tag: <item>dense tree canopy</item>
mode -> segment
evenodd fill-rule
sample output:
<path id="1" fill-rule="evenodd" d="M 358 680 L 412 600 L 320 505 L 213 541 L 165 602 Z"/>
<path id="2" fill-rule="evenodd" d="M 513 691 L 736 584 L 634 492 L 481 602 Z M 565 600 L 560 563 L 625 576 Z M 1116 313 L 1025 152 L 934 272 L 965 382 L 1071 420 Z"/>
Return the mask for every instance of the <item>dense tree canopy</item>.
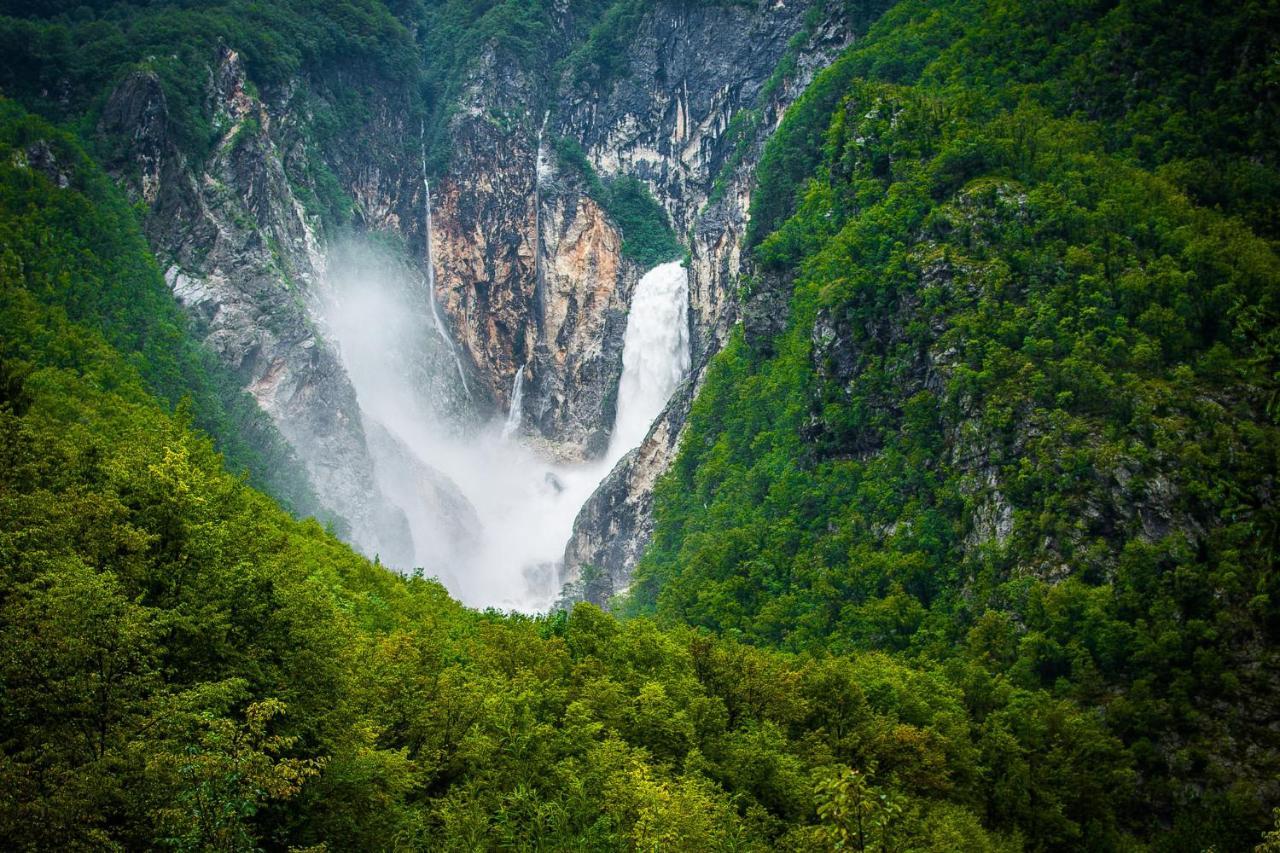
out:
<path id="1" fill-rule="evenodd" d="M 903 659 L 981 668 L 991 680 L 967 699 L 974 714 L 986 715 L 992 683 L 1028 690 L 1095 717 L 1124 745 L 1115 765 L 1135 774 L 1116 815 L 1138 837 L 1157 833 L 1176 849 L 1241 848 L 1270 820 L 1280 747 L 1268 724 L 1280 708 L 1268 671 L 1276 667 L 1278 525 L 1273 499 L 1280 441 L 1277 374 L 1280 265 L 1274 246 L 1276 104 L 1267 64 L 1275 49 L 1269 6 L 1209 10 L 1196 5 L 953 3 L 897 4 L 863 41 L 815 81 L 768 145 L 752 207 L 757 274 L 743 287 L 745 301 L 785 292 L 790 324 L 776 337 L 740 333 L 712 366 L 674 469 L 658 489 L 658 528 L 625 608 L 766 645 L 796 650 L 884 650 Z"/>
<path id="2" fill-rule="evenodd" d="M 1274 3 L 902 1 L 814 82 L 768 144 L 752 206 L 753 277 L 741 288 L 747 322 L 709 369 L 674 468 L 659 485 L 656 537 L 617 616 L 585 604 L 539 618 L 463 609 L 431 578 L 399 576 L 354 553 L 318 522 L 278 435 L 191 333 L 154 265 L 134 211 L 85 150 L 107 87 L 143 61 L 161 76 L 190 156 L 209 139 L 197 75 L 183 73 L 222 43 L 235 43 L 263 87 L 338 60 L 363 63 L 406 86 L 429 134 L 440 134 L 464 67 L 482 46 L 529 56 L 560 37 L 552 2 L 78 2 L 0 4 L 0 89 L 25 105 L 0 100 L 0 846 L 9 849 L 200 849 L 1247 850 L 1264 837 L 1280 795 L 1276 470 L 1280 431 Z M 644 7 L 629 1 L 585 5 L 560 71 L 599 86 L 619 72 L 617 45 Z M 659 205 L 634 181 L 594 185 L 638 259 L 668 258 L 675 244 Z M 749 308 L 758 300 L 787 306 L 785 327 L 761 331 Z M 338 133 L 347 117 L 339 111 L 316 123 Z"/>

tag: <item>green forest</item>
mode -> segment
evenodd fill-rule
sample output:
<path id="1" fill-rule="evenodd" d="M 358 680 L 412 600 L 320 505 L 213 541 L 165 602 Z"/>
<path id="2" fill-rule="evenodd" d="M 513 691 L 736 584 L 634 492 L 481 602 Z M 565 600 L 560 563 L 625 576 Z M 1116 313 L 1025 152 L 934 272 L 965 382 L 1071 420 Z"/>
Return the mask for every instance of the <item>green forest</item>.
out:
<path id="1" fill-rule="evenodd" d="M 145 63 L 162 79 L 186 153 L 200 158 L 212 138 L 197 73 L 219 44 L 235 44 L 264 89 L 342 57 L 407 90 L 439 171 L 448 168 L 447 123 L 470 56 L 487 43 L 528 58 L 573 39 L 543 71 L 604 87 L 616 74 L 619 45 L 646 5 L 626 0 L 582 4 L 565 34 L 550 1 L 0 2 L 0 848 L 17 850 L 1280 851 L 1280 514 L 1275 505 L 1280 433 L 1280 4 L 1191 0 L 899 0 L 804 90 L 760 156 L 739 300 L 786 306 L 775 326 L 743 322 L 708 369 L 674 465 L 656 486 L 656 533 L 629 589 L 604 610 L 587 603 L 537 617 L 464 608 L 433 578 L 398 574 L 342 544 L 274 426 L 196 337 L 143 236 L 144 215 L 99 165 L 109 152 L 94 130 L 111 82 Z M 601 182 L 582 158 L 581 175 L 621 225 L 628 256 L 650 265 L 683 251 L 642 181 Z M 568 139 L 556 149 L 569 166 L 584 156 Z M 349 116 L 324 118 L 337 135 Z"/>

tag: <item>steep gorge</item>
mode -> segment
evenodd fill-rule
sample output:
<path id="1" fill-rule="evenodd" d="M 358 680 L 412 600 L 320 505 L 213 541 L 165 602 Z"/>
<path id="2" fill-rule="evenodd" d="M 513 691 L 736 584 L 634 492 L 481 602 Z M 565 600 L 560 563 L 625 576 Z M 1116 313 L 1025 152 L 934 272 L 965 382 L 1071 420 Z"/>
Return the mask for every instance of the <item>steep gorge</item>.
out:
<path id="1" fill-rule="evenodd" d="M 1280 469 L 1280 6 L 1176 0 L 897 0 L 863 33 L 879 4 L 730 0 L 0 0 L 0 790 L 0 848 L 179 849 L 1255 850 L 1280 844 L 1280 514 L 1274 501 Z"/>
<path id="2" fill-rule="evenodd" d="M 691 376 L 636 453 L 626 457 L 584 507 L 564 556 L 564 579 L 574 581 L 583 565 L 609 578 L 608 589 L 622 589 L 651 532 L 651 485 L 669 463 L 702 372 L 736 321 L 734 291 L 743 272 L 741 250 L 756 157 L 788 104 L 802 92 L 815 71 L 841 52 L 875 11 L 838 3 L 760 5 L 659 3 L 646 6 L 607 75 L 570 66 L 541 114 L 509 99 L 534 87 L 486 54 L 451 131 L 460 144 L 439 216 L 446 224 L 432 249 L 441 264 L 441 299 L 492 397 L 509 410 L 515 371 L 523 370 L 523 435 L 558 459 L 599 458 L 609 443 L 631 291 L 642 270 L 625 252 L 626 237 L 595 193 L 615 180 L 638 177 L 664 210 L 675 232 L 683 236 L 690 268 Z"/>
<path id="3" fill-rule="evenodd" d="M 594 570 L 582 593 L 599 604 L 627 586 L 634 565 L 653 533 L 652 486 L 673 460 L 689 410 L 710 359 L 721 349 L 738 317 L 737 289 L 740 278 L 752 275 L 743 245 L 757 162 L 766 140 L 815 73 L 846 48 L 879 11 L 876 4 L 816 4 L 803 18 L 784 5 L 772 6 L 746 21 L 740 8 L 699 7 L 690 15 L 700 25 L 682 29 L 679 19 L 652 16 L 633 42 L 632 74 L 615 83 L 604 99 L 617 114 L 583 101 L 569 120 L 585 140 L 599 171 L 634 169 L 649 181 L 689 245 L 692 367 L 688 381 L 672 398 L 643 442 L 614 469 L 584 507 L 563 558 L 570 578 L 586 565 Z M 728 27 L 722 16 L 739 19 L 738 27 Z M 725 39 L 726 30 L 740 35 Z"/>
<path id="4" fill-rule="evenodd" d="M 437 547 L 451 537 L 420 519 L 468 517 L 468 501 L 428 460 L 408 461 L 353 388 L 351 356 L 340 353 L 343 316 L 382 325 L 399 358 L 382 369 L 408 371 L 418 404 L 442 432 L 460 434 L 498 418 L 539 457 L 558 464 L 600 464 L 610 445 L 631 295 L 645 268 L 629 254 L 621 224 L 608 211 L 607 188 L 620 179 L 640 179 L 685 243 L 690 269 L 691 375 L 637 452 L 627 456 L 587 504 L 563 559 L 563 580 L 574 580 L 583 564 L 603 570 L 620 589 L 649 536 L 651 483 L 668 465 L 701 372 L 731 328 L 754 158 L 784 109 L 820 67 L 848 44 L 864 19 L 842 4 L 695 5 L 671 1 L 643 7 L 622 55 L 611 57 L 607 73 L 578 56 L 535 54 L 516 61 L 500 43 L 487 43 L 469 64 L 446 124 L 447 170 L 429 177 L 427 140 L 408 118 L 412 97 L 400 83 L 355 62 L 301 75 L 267 90 L 254 86 L 234 45 L 223 48 L 211 67 L 205 106 L 216 132 L 211 153 L 198 164 L 173 140 L 165 94 L 156 75 L 139 70 L 114 88 L 97 130 L 115 153 L 107 164 L 148 211 L 147 231 L 175 294 L 196 320 L 201 335 L 231 368 L 297 451 L 315 490 L 360 550 L 406 569 L 415 564 L 448 578 L 463 554 L 479 546 Z M 397 281 L 395 306 L 430 322 L 401 329 L 403 317 L 372 317 L 353 304 L 352 281 Z M 325 130 L 352 97 L 361 100 L 360 125 Z M 451 535 L 482 539 L 474 524 L 449 524 Z M 428 468 L 407 481 L 384 473 L 423 464 Z M 563 33 L 576 24 L 564 9 L 552 16 Z M 511 407 L 518 372 L 523 396 L 518 412 Z M 543 69 L 559 61 L 564 71 L 550 79 Z M 380 249 L 362 235 L 387 235 Z"/>

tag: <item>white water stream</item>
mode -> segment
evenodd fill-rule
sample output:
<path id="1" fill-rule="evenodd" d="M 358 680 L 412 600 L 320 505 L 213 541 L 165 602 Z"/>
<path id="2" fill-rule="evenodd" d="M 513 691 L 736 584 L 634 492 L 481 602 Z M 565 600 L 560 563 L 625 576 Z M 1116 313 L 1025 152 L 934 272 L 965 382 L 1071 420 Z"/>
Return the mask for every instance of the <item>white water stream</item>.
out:
<path id="1" fill-rule="evenodd" d="M 470 393 L 464 369 L 454 343 L 448 334 L 440 314 L 436 289 L 436 280 L 432 245 L 433 237 L 431 197 L 429 181 L 424 177 L 423 182 L 424 186 L 426 238 L 427 295 L 434 327 L 453 357 L 464 393 L 469 399 Z M 423 161 L 423 169 L 425 174 L 426 165 L 424 148 Z"/>
<path id="2" fill-rule="evenodd" d="M 519 431 L 521 425 L 523 413 L 523 390 L 524 376 L 528 365 L 526 361 L 517 371 L 514 379 L 509 410 L 502 432 L 502 439 L 509 439 Z"/>
<path id="3" fill-rule="evenodd" d="M 641 443 L 678 384 L 690 370 L 690 346 L 688 320 L 688 274 L 679 262 L 670 262 L 650 270 L 638 283 L 632 298 L 624 340 L 623 369 L 618 389 L 616 414 L 608 455 L 610 465 L 631 449 Z"/>
<path id="4" fill-rule="evenodd" d="M 460 429 L 422 391 L 419 372 L 410 362 L 420 358 L 425 322 L 437 327 L 465 383 L 455 345 L 447 336 L 434 296 L 434 270 L 429 275 L 429 293 L 375 276 L 353 275 L 331 282 L 332 298 L 326 321 L 354 385 L 368 435 L 391 435 L 374 454 L 380 489 L 405 512 L 413 542 L 413 563 L 441 579 L 453 595 L 471 606 L 533 611 L 547 609 L 561 593 L 560 562 L 578 510 L 621 457 L 640 442 L 689 367 L 687 271 L 677 261 L 653 268 L 636 285 L 624 340 L 623 368 L 611 441 L 604 458 L 578 464 L 550 462 L 519 441 L 527 364 L 515 375 L 508 416 L 476 429 Z"/>

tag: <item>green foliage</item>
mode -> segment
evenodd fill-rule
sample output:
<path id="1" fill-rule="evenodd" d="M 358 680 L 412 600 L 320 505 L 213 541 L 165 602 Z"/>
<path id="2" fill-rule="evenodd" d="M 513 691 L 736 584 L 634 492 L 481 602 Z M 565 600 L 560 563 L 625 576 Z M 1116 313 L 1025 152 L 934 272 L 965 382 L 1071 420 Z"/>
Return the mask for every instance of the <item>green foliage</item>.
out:
<path id="1" fill-rule="evenodd" d="M 464 610 L 434 581 L 401 577 L 363 559 L 310 522 L 297 522 L 222 469 L 211 445 L 147 396 L 135 371 L 97 335 L 67 326 L 61 334 L 81 336 L 76 363 L 32 368 L 4 359 L 0 412 L 0 761 L 0 844 L 20 849 L 104 848 L 253 849 L 268 846 L 597 849 L 803 849 L 822 825 L 813 791 L 833 763 L 876 765 L 904 808 L 923 814 L 969 815 L 973 849 L 998 847 L 972 814 L 982 774 L 959 695 L 939 679 L 876 654 L 823 660 L 765 652 L 686 629 L 661 632 L 646 620 L 619 621 L 589 605 L 538 619 Z M 59 313 L 27 298 L 24 307 L 57 330 Z"/>
<path id="2" fill-rule="evenodd" d="M 818 799 L 817 813 L 824 823 L 819 832 L 828 849 L 870 850 L 895 848 L 897 844 L 894 835 L 902 814 L 902 806 L 898 798 L 877 790 L 868 783 L 864 774 L 846 767 L 819 783 L 816 788 Z"/>
<path id="3" fill-rule="evenodd" d="M 645 183 L 631 176 L 623 175 L 602 182 L 579 144 L 570 138 L 557 138 L 552 142 L 561 166 L 573 172 L 582 180 L 586 194 L 599 202 L 612 222 L 617 226 L 623 237 L 622 253 L 645 269 L 681 257 L 681 247 L 674 234 L 666 212 L 652 195 Z"/>
<path id="4" fill-rule="evenodd" d="M 740 167 L 758 136 L 765 109 L 781 88 L 795 73 L 800 52 L 812 39 L 817 28 L 823 21 L 824 6 L 816 4 L 809 8 L 802 29 L 791 38 L 783 55 L 756 97 L 754 106 L 735 112 L 723 134 L 733 146 L 713 184 L 708 202 L 714 203 L 722 197 L 729 177 Z M 786 151 L 790 156 L 802 142 L 795 138 L 795 130 L 804 120 L 796 118 L 796 110 L 813 111 L 815 102 L 821 101 L 818 85 L 810 87 L 788 114 L 789 118 L 778 131 L 790 137 L 766 150 L 757 168 L 764 167 L 764 179 L 772 184 L 779 180 L 780 160 Z M 889 4 L 883 0 L 848 0 L 844 4 L 844 25 L 852 36 L 859 37 L 881 15 Z M 762 206 L 753 208 L 753 216 L 768 217 L 771 221 L 760 224 L 749 223 L 748 245 L 754 244 L 751 235 L 766 233 L 778 224 L 778 212 L 764 210 Z M 801 168 L 793 168 L 792 182 L 803 179 L 815 162 L 810 156 L 796 161 L 805 163 Z M 773 195 L 785 197 L 785 193 L 775 192 Z"/>
<path id="5" fill-rule="evenodd" d="M 228 0 L 194 7 L 169 0 L 142 6 L 121 2 L 106 2 L 51 14 L 41 19 L 17 17 L 32 10 L 8 9 L 13 18 L 0 16 L 0 91 L 38 112 L 61 121 L 77 121 L 90 130 L 96 121 L 95 107 L 103 102 L 107 90 L 127 73 L 141 67 L 155 71 L 164 86 L 173 127 L 181 148 L 198 160 L 206 154 L 213 135 L 206 109 L 207 74 L 192 71 L 211 67 L 221 45 L 241 52 L 252 79 L 262 86 L 277 87 L 304 69 L 338 62 L 361 63 L 392 80 L 406 81 L 415 66 L 414 48 L 405 26 L 378 0 L 334 0 L 263 3 L 252 0 Z"/>
<path id="6" fill-rule="evenodd" d="M 610 218 L 618 225 L 623 237 L 622 253 L 645 269 L 681 257 L 682 250 L 670 226 L 667 214 L 642 181 L 630 176 L 621 176 L 607 182 L 604 206 Z"/>
<path id="7" fill-rule="evenodd" d="M 60 338 L 62 331 L 45 327 L 47 319 L 29 311 L 29 299 L 57 313 L 78 330 L 102 335 L 104 341 L 127 357 L 150 393 L 172 405 L 185 407 L 195 426 L 212 435 L 232 471 L 247 471 L 252 482 L 274 494 L 299 514 L 315 514 L 319 509 L 294 454 L 253 400 L 241 391 L 235 377 L 189 335 L 188 323 L 162 279 L 129 205 L 106 177 L 86 157 L 72 138 L 23 113 L 14 103 L 0 100 L 0 244 L 4 245 L 0 280 L 7 309 L 0 320 L 5 330 L 0 355 L 34 365 L 68 366 L 77 363 L 76 345 Z"/>
<path id="8" fill-rule="evenodd" d="M 639 0 L 620 0 L 609 5 L 583 42 L 567 59 L 570 74 L 575 83 L 603 90 L 625 70 L 621 64 L 627 55 L 627 46 L 634 35 L 646 10 L 645 4 Z"/>
<path id="9" fill-rule="evenodd" d="M 947 108 L 966 110 L 972 119 L 990 118 L 1027 100 L 1042 105 L 1052 114 L 1088 122 L 1098 135 L 1098 148 L 1161 174 L 1203 206 L 1242 216 L 1253 229 L 1271 238 L 1280 233 L 1275 213 L 1280 192 L 1280 164 L 1273 141 L 1280 128 L 1280 109 L 1270 94 L 1272 72 L 1266 58 L 1277 50 L 1277 10 L 1272 3 L 1247 3 L 1228 11 L 1213 3 L 1188 0 L 1175 5 L 1144 0 L 1117 3 L 1088 0 L 1047 5 L 1004 0 L 952 0 L 940 3 L 898 2 L 875 24 L 867 40 L 827 69 L 791 109 L 760 163 L 758 190 L 752 201 L 752 244 L 765 239 L 796 208 L 797 194 L 817 167 L 827 120 L 853 78 L 919 85 L 930 93 L 947 95 Z"/>
<path id="10" fill-rule="evenodd" d="M 757 274 L 747 291 L 794 281 L 787 331 L 757 350 L 738 334 L 710 367 L 674 468 L 657 487 L 655 539 L 636 573 L 626 609 L 799 652 L 881 650 L 913 662 L 942 661 L 981 731 L 987 824 L 1049 849 L 1114 848 L 1129 835 L 1183 849 L 1242 849 L 1257 839 L 1276 800 L 1280 750 L 1262 723 L 1280 704 L 1274 685 L 1254 674 L 1279 665 L 1274 478 L 1280 464 L 1274 327 L 1280 324 L 1280 264 L 1271 241 L 1274 106 L 1239 94 L 1265 84 L 1268 9 L 1249 5 L 1208 18 L 1199 4 L 1062 4 L 902 2 L 815 83 L 788 113 L 761 160 L 751 214 Z M 1022 764 L 1001 754 L 1007 737 L 1021 744 L 1072 743 L 1082 761 Z M 1220 196 L 1205 189 L 1230 185 L 1246 169 L 1258 182 Z M 1124 84 L 1136 75 L 1151 84 L 1129 98 Z"/>
<path id="11" fill-rule="evenodd" d="M 247 705 L 244 724 L 210 712 L 182 721 L 181 727 L 174 727 L 172 718 L 162 721 L 168 728 L 166 745 L 147 756 L 147 774 L 164 777 L 164 785 L 179 793 L 171 804 L 156 811 L 155 815 L 164 845 L 180 850 L 253 850 L 256 841 L 250 821 L 266 800 L 286 800 L 298 793 L 305 781 L 318 775 L 324 762 L 319 759 L 277 758 L 297 744 L 297 736 L 268 735 L 268 722 L 286 710 L 284 703 L 275 698 Z"/>

